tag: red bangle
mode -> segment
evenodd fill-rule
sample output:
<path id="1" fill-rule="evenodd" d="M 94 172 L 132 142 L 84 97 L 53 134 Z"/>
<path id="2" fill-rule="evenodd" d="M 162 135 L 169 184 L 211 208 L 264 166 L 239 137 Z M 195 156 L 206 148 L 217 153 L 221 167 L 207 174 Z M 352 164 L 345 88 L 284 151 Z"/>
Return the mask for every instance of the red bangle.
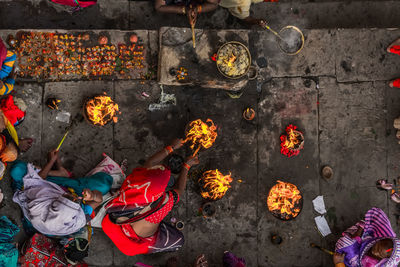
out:
<path id="1" fill-rule="evenodd" d="M 187 169 L 187 171 L 189 171 L 191 167 L 191 166 L 184 162 L 183 165 L 183 167 Z"/>
<path id="2" fill-rule="evenodd" d="M 173 148 L 170 146 L 166 146 L 165 149 L 166 150 L 168 155 L 172 153 L 173 152 Z"/>

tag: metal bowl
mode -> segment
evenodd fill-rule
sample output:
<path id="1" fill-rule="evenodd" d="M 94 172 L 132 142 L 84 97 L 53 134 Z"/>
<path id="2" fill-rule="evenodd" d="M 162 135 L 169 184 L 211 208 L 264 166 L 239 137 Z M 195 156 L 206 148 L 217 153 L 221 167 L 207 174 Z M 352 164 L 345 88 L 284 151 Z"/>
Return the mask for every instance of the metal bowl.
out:
<path id="1" fill-rule="evenodd" d="M 249 72 L 251 65 L 251 56 L 248 48 L 243 44 L 239 42 L 235 41 L 232 41 L 225 43 L 218 49 L 217 54 L 217 58 L 216 65 L 219 72 L 225 77 L 231 79 L 238 79 L 244 77 Z M 247 54 L 249 60 L 249 64 L 246 69 L 244 73 L 240 75 L 236 76 L 229 76 L 223 72 L 220 68 L 219 64 L 217 62 L 222 49 L 223 48 L 228 45 L 235 45 L 242 46 L 245 50 Z"/>

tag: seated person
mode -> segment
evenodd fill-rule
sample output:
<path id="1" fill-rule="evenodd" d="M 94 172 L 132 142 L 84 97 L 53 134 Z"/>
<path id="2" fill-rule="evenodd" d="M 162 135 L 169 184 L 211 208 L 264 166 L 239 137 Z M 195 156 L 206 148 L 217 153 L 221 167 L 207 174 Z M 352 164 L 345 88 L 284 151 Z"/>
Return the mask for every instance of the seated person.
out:
<path id="1" fill-rule="evenodd" d="M 14 124 L 7 118 L 6 114 L 12 114 L 7 112 L 5 113 L 0 110 L 0 137 L 1 135 L 0 142 L 1 144 L 0 161 L 4 163 L 11 162 L 16 160 L 20 151 L 24 152 L 28 151 L 31 147 L 33 143 L 33 138 L 25 138 L 19 139 L 16 131 L 14 126 L 21 122 L 21 120 L 16 120 Z"/>
<path id="2" fill-rule="evenodd" d="M 198 13 L 205 12 L 209 12 L 215 10 L 218 6 L 218 0 L 207 0 L 203 1 L 189 0 L 155 0 L 155 7 L 156 11 L 163 13 L 167 13 L 184 14 L 184 15 L 189 14 L 193 14 L 193 16 L 197 16 Z"/>
<path id="3" fill-rule="evenodd" d="M 4 43 L 0 37 L 0 67 L 1 65 L 0 74 L 0 95 L 4 95 L 8 94 L 12 91 L 14 87 L 16 74 L 15 75 L 14 66 L 16 60 L 16 56 L 15 53 L 7 49 Z"/>
<path id="4" fill-rule="evenodd" d="M 36 230 L 46 235 L 63 236 L 77 232 L 90 220 L 94 217 L 94 210 L 103 200 L 103 195 L 109 191 L 112 185 L 113 179 L 109 174 L 102 172 L 98 172 L 88 177 L 76 178 L 70 178 L 70 174 L 62 165 L 56 149 L 49 153 L 48 163 L 41 169 L 36 168 L 32 165 L 19 161 L 13 164 L 10 173 L 13 180 L 13 187 L 17 190 L 14 195 L 13 200 L 20 205 L 25 216 Z M 55 166 L 55 170 L 51 169 Z"/>
<path id="5" fill-rule="evenodd" d="M 180 197 L 184 192 L 186 185 L 188 172 L 191 166 L 198 164 L 198 159 L 193 157 L 187 158 L 181 169 L 178 180 L 172 189 L 167 191 L 166 190 L 171 177 L 171 172 L 168 168 L 160 163 L 171 153 L 182 146 L 182 139 L 177 139 L 170 145 L 150 157 L 145 163 L 143 167 L 135 168 L 132 172 L 125 180 L 116 198 L 115 198 L 106 205 L 107 213 L 102 222 L 102 228 L 106 235 L 112 240 L 122 253 L 131 256 L 139 254 L 146 254 L 159 252 L 174 251 L 181 247 L 184 242 L 183 235 L 180 231 L 163 221 L 163 220 L 178 202 Z"/>
<path id="6" fill-rule="evenodd" d="M 372 208 L 366 213 L 365 220 L 359 222 L 355 225 L 349 228 L 343 233 L 341 238 L 337 241 L 335 250 L 336 252 L 333 259 L 336 267 L 342 267 L 346 266 L 350 267 L 357 267 L 361 266 L 366 267 L 373 267 L 378 266 L 393 267 L 398 266 L 400 259 L 400 242 L 392 228 L 389 220 L 385 213 L 380 209 L 376 208 Z"/>

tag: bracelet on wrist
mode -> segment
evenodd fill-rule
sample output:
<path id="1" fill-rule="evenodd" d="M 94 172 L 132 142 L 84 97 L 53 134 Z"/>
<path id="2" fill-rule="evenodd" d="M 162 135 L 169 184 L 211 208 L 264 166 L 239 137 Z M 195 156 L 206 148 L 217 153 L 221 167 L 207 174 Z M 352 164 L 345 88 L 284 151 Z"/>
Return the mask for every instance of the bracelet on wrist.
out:
<path id="1" fill-rule="evenodd" d="M 170 154 L 174 151 L 172 147 L 172 146 L 167 146 L 164 148 L 168 156 Z"/>
<path id="2" fill-rule="evenodd" d="M 183 166 L 184 168 L 188 170 L 186 171 L 189 171 L 191 167 L 192 166 L 188 165 L 185 161 L 183 164 Z"/>

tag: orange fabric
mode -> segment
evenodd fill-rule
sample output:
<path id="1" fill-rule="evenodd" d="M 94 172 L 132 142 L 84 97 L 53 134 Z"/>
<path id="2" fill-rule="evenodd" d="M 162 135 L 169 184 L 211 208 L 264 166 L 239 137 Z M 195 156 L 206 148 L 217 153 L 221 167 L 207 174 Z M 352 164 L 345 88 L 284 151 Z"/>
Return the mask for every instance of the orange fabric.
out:
<path id="1" fill-rule="evenodd" d="M 346 267 L 344 263 L 338 263 L 334 265 L 336 266 L 334 267 Z"/>
<path id="2" fill-rule="evenodd" d="M 18 156 L 18 151 L 14 144 L 9 143 L 11 144 L 7 145 L 3 152 L 0 155 L 0 161 L 5 162 L 12 162 L 16 160 Z"/>

